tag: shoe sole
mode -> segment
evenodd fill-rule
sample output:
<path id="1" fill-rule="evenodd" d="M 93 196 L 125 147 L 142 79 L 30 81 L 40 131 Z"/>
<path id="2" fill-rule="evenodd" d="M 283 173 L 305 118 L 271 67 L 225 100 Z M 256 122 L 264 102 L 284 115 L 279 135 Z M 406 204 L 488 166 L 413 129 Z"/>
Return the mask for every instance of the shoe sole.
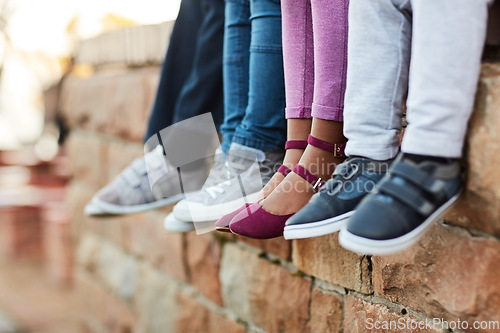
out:
<path id="1" fill-rule="evenodd" d="M 349 217 L 353 215 L 355 211 L 351 211 L 338 216 L 327 219 L 315 222 L 296 225 L 285 226 L 284 231 L 284 238 L 288 240 L 295 239 L 302 239 L 321 236 L 337 232 L 345 225 Z"/>
<path id="2" fill-rule="evenodd" d="M 340 230 L 339 237 L 339 244 L 346 249 L 362 255 L 389 255 L 406 249 L 416 242 L 425 231 L 435 222 L 442 218 L 444 214 L 458 198 L 461 193 L 461 191 L 451 198 L 432 214 L 419 226 L 410 232 L 402 236 L 387 240 L 374 240 L 358 236 L 349 232 L 345 227 Z"/>
<path id="3" fill-rule="evenodd" d="M 110 214 L 121 215 L 137 213 L 155 209 L 169 205 L 179 201 L 185 197 L 183 193 L 177 195 L 162 199 L 152 202 L 138 205 L 128 206 L 123 206 L 111 204 L 100 200 L 96 198 L 93 199 L 91 203 L 95 205 L 99 208 L 105 213 Z"/>
<path id="4" fill-rule="evenodd" d="M 229 227 L 217 226 L 216 225 L 215 230 L 220 232 L 231 233 L 231 231 Z"/>
<path id="5" fill-rule="evenodd" d="M 225 203 L 209 206 L 203 205 L 196 203 L 190 204 L 193 206 L 200 206 L 193 209 L 189 209 L 188 211 L 177 209 L 174 207 L 173 211 L 177 219 L 187 222 L 201 223 L 205 222 L 216 221 L 225 215 L 239 208 L 245 203 L 250 203 L 255 201 L 258 197 L 260 191 L 248 195 Z"/>
<path id="6" fill-rule="evenodd" d="M 191 222 L 186 222 L 176 219 L 172 212 L 164 219 L 164 226 L 165 230 L 171 233 L 185 233 L 191 231 L 195 229 L 194 224 Z"/>

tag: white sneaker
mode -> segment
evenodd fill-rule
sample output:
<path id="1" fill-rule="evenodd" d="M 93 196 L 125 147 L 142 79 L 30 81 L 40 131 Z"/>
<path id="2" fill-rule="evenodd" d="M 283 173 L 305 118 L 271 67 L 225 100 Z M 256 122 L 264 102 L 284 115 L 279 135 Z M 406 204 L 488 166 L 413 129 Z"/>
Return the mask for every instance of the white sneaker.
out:
<path id="1" fill-rule="evenodd" d="M 265 152 L 233 143 L 225 159 L 222 153 L 215 155 L 215 163 L 204 185 L 202 190 L 189 194 L 173 208 L 173 212 L 176 218 L 183 221 L 201 222 L 214 221 L 245 204 L 256 200 L 264 182 L 267 182 L 281 164 L 283 157 L 283 152 Z"/>
<path id="2" fill-rule="evenodd" d="M 187 222 L 179 220 L 175 217 L 173 213 L 170 213 L 164 220 L 164 227 L 168 232 L 175 233 L 183 233 L 191 231 L 195 229 L 193 222 Z"/>

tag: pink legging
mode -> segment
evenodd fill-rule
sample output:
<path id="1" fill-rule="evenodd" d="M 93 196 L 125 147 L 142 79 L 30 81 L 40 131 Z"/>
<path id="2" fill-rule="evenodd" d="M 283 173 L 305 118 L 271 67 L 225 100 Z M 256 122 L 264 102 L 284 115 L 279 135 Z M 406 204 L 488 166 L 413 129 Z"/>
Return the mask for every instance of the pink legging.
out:
<path id="1" fill-rule="evenodd" d="M 348 13 L 349 0 L 282 0 L 282 19 L 283 47 L 286 94 L 286 118 L 309 118 L 313 117 L 326 120 L 343 121 L 344 96 L 346 83 L 347 57 Z"/>

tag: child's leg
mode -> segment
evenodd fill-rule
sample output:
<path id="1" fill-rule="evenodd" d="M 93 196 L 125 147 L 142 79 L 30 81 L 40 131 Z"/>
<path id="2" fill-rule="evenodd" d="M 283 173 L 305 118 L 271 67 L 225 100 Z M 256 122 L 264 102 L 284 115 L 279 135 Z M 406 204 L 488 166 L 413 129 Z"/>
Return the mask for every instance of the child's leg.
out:
<path id="1" fill-rule="evenodd" d="M 312 108 L 312 116 L 324 120 L 330 120 L 338 122 L 343 120 L 344 101 L 346 84 L 347 60 L 348 15 L 349 5 L 349 0 L 312 0 L 312 9 L 314 40 L 314 98 Z"/>
<path id="2" fill-rule="evenodd" d="M 349 33 L 347 86 L 345 99 L 344 134 L 348 139 L 346 154 L 350 156 L 361 156 L 377 160 L 384 160 L 395 157 L 399 149 L 399 140 L 397 135 L 401 128 L 402 102 L 407 89 L 407 83 L 410 52 L 411 30 L 411 16 L 409 0 L 351 0 L 349 12 Z"/>
<path id="3" fill-rule="evenodd" d="M 346 155 L 354 156 L 336 169 L 332 179 L 326 183 L 323 190 L 301 210 L 287 221 L 284 236 L 288 239 L 314 237 L 337 231 L 354 212 L 357 205 L 386 173 L 390 162 L 385 160 L 393 158 L 399 150 L 399 140 L 397 136 L 401 126 L 402 101 L 407 85 L 411 31 L 411 17 L 409 0 L 351 0 L 349 12 L 349 28 L 347 88 L 345 97 L 344 132 L 348 139 Z"/>
<path id="4" fill-rule="evenodd" d="M 312 22 L 310 1 L 298 0 L 282 0 L 283 52 L 283 59 L 285 76 L 286 110 L 286 118 L 312 118 L 311 113 L 311 108 L 313 100 L 314 88 L 314 59 Z"/>
<path id="5" fill-rule="evenodd" d="M 286 138 L 286 122 L 283 116 L 285 105 L 285 95 L 281 31 L 281 10 L 279 1 L 271 0 L 250 0 L 250 11 L 251 33 L 249 66 L 248 101 L 244 116 L 235 130 L 232 141 L 239 144 L 264 151 L 282 151 Z M 233 81 L 227 84 L 238 84 Z"/>
<path id="6" fill-rule="evenodd" d="M 363 254 L 382 255 L 401 251 L 413 243 L 435 222 L 439 220 L 460 194 L 461 184 L 461 170 L 459 162 L 468 119 L 472 108 L 478 77 L 487 21 L 487 7 L 489 0 L 470 1 L 466 0 L 412 0 L 413 33 L 408 105 L 408 116 L 409 124 L 402 147 L 404 153 L 400 154 L 386 176 L 378 184 L 375 191 L 363 200 L 349 220 L 346 228 L 340 232 L 339 241 L 344 247 Z"/>
<path id="7" fill-rule="evenodd" d="M 347 31 L 348 1 L 340 0 L 311 0 L 311 16 L 305 16 L 303 22 L 309 23 L 310 32 L 313 36 L 313 46 L 308 36 L 302 43 L 306 55 L 312 51 L 306 49 L 313 47 L 314 63 L 314 73 L 303 72 L 303 83 L 311 84 L 311 74 L 314 78 L 314 93 L 311 113 L 314 118 L 312 124 L 311 135 L 326 142 L 341 144 L 345 142 L 342 131 L 343 105 L 347 64 Z M 270 213 L 281 215 L 295 213 L 307 203 L 314 192 L 311 186 L 299 175 L 291 173 L 285 179 L 261 205 Z M 313 146 L 309 145 L 300 159 L 299 164 L 317 176 L 323 179 L 329 179 L 334 170 L 336 165 L 343 161 L 344 157 L 335 157 L 332 153 Z M 295 54 L 294 60 L 298 61 L 304 58 L 304 55 Z M 306 92 L 313 90 L 310 86 L 306 86 Z M 294 27 L 301 26 L 299 21 Z M 286 205 L 282 203 L 286 197 Z"/>
<path id="8" fill-rule="evenodd" d="M 415 154 L 454 158 L 460 157 L 470 115 L 472 111 L 479 73 L 487 21 L 487 7 L 491 0 L 413 0 L 413 33 L 408 104 L 408 127 L 405 133 L 402 148 L 403 152 Z"/>
<path id="9" fill-rule="evenodd" d="M 286 107 L 285 111 L 287 120 L 287 140 L 297 140 L 306 141 L 311 129 L 312 120 L 311 112 L 314 90 L 314 63 L 312 23 L 310 2 L 301 0 L 282 0 L 282 27 L 283 49 L 283 61 L 285 77 Z M 283 163 L 287 168 L 292 169 L 299 161 L 304 151 L 303 149 L 290 149 L 286 151 Z M 263 189 L 260 197 L 267 197 L 285 177 L 278 171 Z"/>
<path id="10" fill-rule="evenodd" d="M 249 74 L 248 70 L 249 66 L 249 52 L 251 31 L 250 14 L 250 5 L 249 0 L 225 0 L 225 21 L 223 51 L 223 80 L 224 120 L 220 128 L 222 136 L 222 149 L 227 152 L 233 140 L 234 132 L 243 119 L 248 102 Z"/>

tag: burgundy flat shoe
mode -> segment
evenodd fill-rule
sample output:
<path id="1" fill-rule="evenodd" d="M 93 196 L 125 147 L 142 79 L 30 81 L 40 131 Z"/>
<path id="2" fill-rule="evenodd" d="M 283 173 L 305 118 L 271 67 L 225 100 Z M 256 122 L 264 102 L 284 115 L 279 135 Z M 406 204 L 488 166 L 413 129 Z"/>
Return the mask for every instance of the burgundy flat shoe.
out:
<path id="1" fill-rule="evenodd" d="M 240 212 L 252 204 L 246 203 L 244 205 L 234 211 L 223 216 L 215 222 L 215 230 L 222 232 L 231 232 L 229 226 L 232 219 Z M 288 140 L 285 144 L 285 150 L 292 149 L 305 149 L 307 145 L 307 141 L 301 140 Z M 277 171 L 281 173 L 285 178 L 292 170 L 285 166 L 285 165 L 281 165 Z"/>
<path id="2" fill-rule="evenodd" d="M 232 219 L 240 212 L 251 205 L 252 204 L 246 203 L 244 205 L 234 211 L 223 216 L 218 220 L 215 223 L 215 229 L 216 231 L 232 233 L 229 227 L 229 225 Z"/>
<path id="3" fill-rule="evenodd" d="M 235 234 L 248 237 L 260 239 L 268 239 L 282 236 L 286 221 L 295 214 L 278 215 L 272 214 L 266 211 L 261 207 L 260 203 L 262 199 L 260 201 L 251 205 L 234 216 L 229 225 L 230 231 Z M 345 156 L 343 152 L 344 148 L 344 144 L 332 144 L 316 138 L 310 135 L 308 139 L 308 143 L 314 146 L 327 151 L 331 151 L 335 157 Z M 316 191 L 323 186 L 325 182 L 300 165 L 296 165 L 292 171 L 301 177 L 312 185 L 314 190 Z"/>

